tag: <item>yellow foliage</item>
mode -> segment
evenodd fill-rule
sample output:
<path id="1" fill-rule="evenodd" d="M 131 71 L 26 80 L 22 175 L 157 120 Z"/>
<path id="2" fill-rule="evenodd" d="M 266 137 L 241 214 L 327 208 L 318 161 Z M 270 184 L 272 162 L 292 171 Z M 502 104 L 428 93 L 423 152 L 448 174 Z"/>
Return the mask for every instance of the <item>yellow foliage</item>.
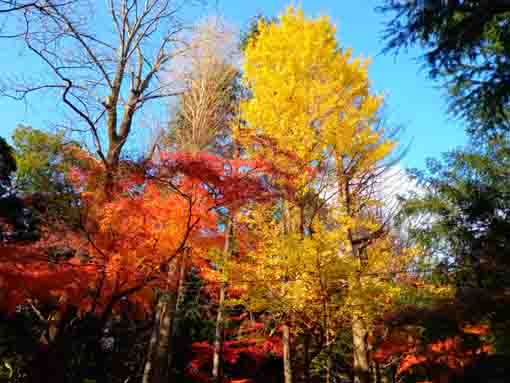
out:
<path id="1" fill-rule="evenodd" d="M 393 240 L 388 233 L 376 234 L 367 244 L 364 259 L 352 249 L 354 235 L 361 236 L 379 231 L 382 219 L 372 212 L 383 205 L 372 192 L 367 192 L 382 161 L 392 153 L 396 143 L 386 137 L 379 125 L 379 112 L 383 99 L 371 93 L 368 71 L 369 61 L 352 57 L 352 50 L 340 48 L 335 37 L 336 29 L 327 17 L 306 18 L 302 10 L 288 7 L 276 23 L 259 22 L 257 33 L 250 39 L 244 52 L 243 81 L 250 91 L 250 97 L 240 104 L 242 125 L 232 127 L 235 137 L 252 154 L 270 160 L 284 171 L 304 166 L 316 170 L 310 172 L 299 169 L 300 174 L 290 182 L 298 192 L 294 201 L 285 201 L 288 217 L 276 206 L 254 207 L 245 218 L 257 236 L 257 246 L 246 257 L 242 274 L 246 280 L 246 304 L 254 310 L 268 310 L 286 316 L 298 313 L 298 317 L 322 322 L 328 304 L 328 332 L 334 321 L 346 320 L 355 309 L 368 321 L 383 312 L 404 293 L 394 274 L 395 270 L 405 270 L 420 254 L 417 249 L 395 250 Z M 316 200 L 310 204 L 315 207 L 327 191 L 337 196 L 322 208 L 322 217 L 310 218 L 309 231 L 297 230 L 293 222 L 301 220 L 308 200 L 304 198 L 307 192 Z M 286 219 L 290 221 L 292 230 L 284 229 Z"/>
<path id="2" fill-rule="evenodd" d="M 363 166 L 369 166 L 383 158 L 393 149 L 393 143 L 382 139 L 372 126 L 377 120 L 377 114 L 382 102 L 382 97 L 371 95 L 367 72 L 368 60 L 352 59 L 351 51 L 342 49 L 338 46 L 335 37 L 336 30 L 327 17 L 307 20 L 302 11 L 289 7 L 276 23 L 259 22 L 259 33 L 250 40 L 245 51 L 244 72 L 243 82 L 250 89 L 252 97 L 242 103 L 241 112 L 243 120 L 247 121 L 247 126 L 234 127 L 234 133 L 242 144 L 251 147 L 256 136 L 269 138 L 281 148 L 293 153 L 306 163 L 323 158 L 324 154 L 332 150 L 337 155 L 353 156 L 363 152 Z M 267 156 L 275 156 L 274 148 L 256 146 L 256 150 Z"/>

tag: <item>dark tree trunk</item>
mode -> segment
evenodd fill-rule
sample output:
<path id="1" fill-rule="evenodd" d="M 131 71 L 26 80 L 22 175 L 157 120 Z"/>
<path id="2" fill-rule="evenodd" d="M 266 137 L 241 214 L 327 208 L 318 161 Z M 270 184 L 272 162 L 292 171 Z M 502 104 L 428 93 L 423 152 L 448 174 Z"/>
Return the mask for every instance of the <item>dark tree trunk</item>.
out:
<path id="1" fill-rule="evenodd" d="M 151 338 L 142 381 L 144 383 L 168 383 L 169 379 L 169 355 L 174 352 L 171 348 L 172 323 L 176 313 L 177 297 L 177 283 L 179 276 L 179 268 L 176 263 L 183 259 L 180 257 L 173 261 L 168 272 L 169 284 L 168 290 L 159 297 L 156 309 L 155 321 Z"/>
<path id="2" fill-rule="evenodd" d="M 171 339 L 170 340 L 172 348 L 175 348 L 175 340 L 177 335 L 177 331 L 179 331 L 179 323 L 182 318 L 184 314 L 182 311 L 182 303 L 184 299 L 186 292 L 186 287 L 185 283 L 187 274 L 187 266 L 186 259 L 183 258 L 180 263 L 179 276 L 177 295 L 176 309 L 175 314 L 172 325 Z M 170 352 L 168 355 L 168 365 L 170 369 L 172 369 L 174 352 Z"/>
<path id="3" fill-rule="evenodd" d="M 310 356 L 310 350 L 311 336 L 310 334 L 306 334 L 304 340 L 304 369 L 303 374 L 305 383 L 311 383 L 310 368 L 311 361 Z"/>
<path id="4" fill-rule="evenodd" d="M 29 379 L 29 383 L 45 383 L 49 382 L 56 383 L 67 383 L 66 370 L 66 354 L 59 345 L 54 344 L 50 345 L 40 345 L 32 363 Z"/>
<path id="5" fill-rule="evenodd" d="M 220 287 L 220 292 L 217 315 L 216 322 L 213 357 L 213 367 L 212 372 L 213 382 L 218 383 L 222 383 L 222 360 L 224 336 L 224 304 L 227 285 L 227 281 L 223 280 Z M 223 263 L 227 262 L 231 248 L 231 244 L 233 232 L 233 224 L 232 219 L 228 219 L 225 231 L 225 239 L 223 253 Z M 226 280 L 226 276 L 224 272 L 224 265 L 222 265 L 222 278 Z"/>
<path id="6" fill-rule="evenodd" d="M 64 338 L 60 332 L 60 327 L 62 319 L 62 314 L 56 311 L 48 321 L 48 327 L 41 337 L 41 341 L 32 363 L 31 373 L 29 377 L 31 383 L 44 383 L 48 382 L 63 383 L 67 382 L 66 370 L 67 360 L 69 353 L 66 352 Z"/>

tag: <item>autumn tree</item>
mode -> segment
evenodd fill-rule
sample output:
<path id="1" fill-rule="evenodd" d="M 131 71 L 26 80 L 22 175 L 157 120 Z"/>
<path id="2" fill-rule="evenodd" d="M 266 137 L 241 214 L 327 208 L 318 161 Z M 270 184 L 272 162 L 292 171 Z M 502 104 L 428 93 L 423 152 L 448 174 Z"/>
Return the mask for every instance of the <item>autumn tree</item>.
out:
<path id="1" fill-rule="evenodd" d="M 175 95 L 179 91 L 161 75 L 167 66 L 184 48 L 181 32 L 187 27 L 181 18 L 182 8 L 188 3 L 165 0 L 129 1 L 125 0 L 117 1 L 112 0 L 103 5 L 95 5 L 91 9 L 89 1 L 73 1 L 64 3 L 42 2 L 29 7 L 17 7 L 7 17 L 18 17 L 21 21 L 19 28 L 11 32 L 42 65 L 46 70 L 36 82 L 29 83 L 7 82 L 2 93 L 17 99 L 25 99 L 34 92 L 58 95 L 64 105 L 72 114 L 71 128 L 89 132 L 88 143 L 93 145 L 93 151 L 103 163 L 108 177 L 118 167 L 122 150 L 133 132 L 133 125 L 142 108 L 148 103 Z M 98 18 L 105 19 L 113 28 L 96 28 Z"/>
<path id="2" fill-rule="evenodd" d="M 199 23 L 194 29 L 190 39 L 190 48 L 174 62 L 174 68 L 170 76 L 183 85 L 184 92 L 178 97 L 177 103 L 171 107 L 170 123 L 162 141 L 173 150 L 196 152 L 197 151 L 221 151 L 222 141 L 227 141 L 231 123 L 236 113 L 238 92 L 236 88 L 236 80 L 238 76 L 238 71 L 235 67 L 238 54 L 235 44 L 235 34 L 228 25 L 222 19 L 209 17 Z"/>
<path id="3" fill-rule="evenodd" d="M 13 149 L 3 138 L 0 138 L 0 238 L 3 242 L 4 233 L 7 228 L 7 224 L 15 221 L 12 210 L 10 191 L 11 187 L 11 178 L 17 167 Z"/>
<path id="4" fill-rule="evenodd" d="M 392 0 L 383 0 L 377 9 L 383 14 L 389 16 L 384 32 L 385 52 L 397 53 L 410 47 L 419 45 L 425 49 L 422 58 L 431 77 L 444 85 L 451 112 L 455 116 L 464 118 L 470 130 L 476 133 L 501 129 L 508 130 L 509 124 L 509 100 L 510 50 L 508 46 L 510 14 L 510 3 L 506 0 L 482 1 L 478 0 L 458 1 L 446 1 L 434 0 L 405 2 Z"/>
<path id="5" fill-rule="evenodd" d="M 165 149 L 187 156 L 191 163 L 199 165 L 201 158 L 217 162 L 222 159 L 204 155 L 206 150 L 216 151 L 221 139 L 226 137 L 233 114 L 235 96 L 233 87 L 237 72 L 232 65 L 233 54 L 232 45 L 232 35 L 221 27 L 218 19 L 209 18 L 200 23 L 193 29 L 188 50 L 173 63 L 173 69 L 169 75 L 183 86 L 184 92 L 178 98 L 178 103 L 172 107 L 174 113 L 171 117 L 171 122 L 156 144 L 159 149 L 160 160 L 165 164 Z M 159 364 L 171 365 L 172 357 L 172 344 L 175 331 L 175 320 L 184 313 L 178 311 L 177 305 L 182 299 L 185 292 L 184 284 L 188 270 L 193 266 L 188 260 L 172 266 L 172 272 L 178 276 L 180 287 L 164 293 L 158 299 L 168 301 L 158 304 L 156 319 L 160 322 L 159 335 L 155 332 L 151 341 L 146 367 L 145 381 L 149 381 L 151 368 L 156 363 L 151 357 L 153 349 L 165 348 Z M 192 174 L 196 182 L 196 187 L 214 187 L 212 183 L 207 186 L 208 178 L 207 174 L 212 169 L 205 166 L 201 169 L 205 173 L 200 175 L 190 169 L 180 168 Z M 185 164 L 184 159 L 176 155 L 181 164 Z M 224 205 L 210 208 L 227 209 Z M 193 248 L 189 247 L 188 252 L 194 252 Z M 220 307 L 218 316 L 222 311 Z"/>
<path id="6" fill-rule="evenodd" d="M 294 154 L 300 164 L 321 170 L 333 180 L 327 193 L 332 194 L 330 231 L 333 227 L 337 237 L 336 259 L 350 264 L 352 268 L 346 279 L 353 339 L 354 371 L 357 382 L 368 382 L 370 378 L 367 340 L 370 324 L 367 295 L 376 286 L 382 287 L 380 279 L 370 277 L 384 271 L 379 268 L 383 265 L 391 267 L 392 247 L 387 238 L 386 218 L 378 212 L 377 182 L 386 168 L 384 162 L 396 147 L 378 123 L 382 98 L 371 94 L 367 71 L 368 62 L 351 56 L 351 51 L 339 48 L 335 38 L 335 29 L 327 18 L 307 19 L 302 12 L 289 8 L 276 23 L 259 23 L 257 34 L 249 41 L 245 50 L 244 75 L 243 80 L 253 96 L 241 104 L 241 114 L 246 124 L 235 131 L 237 138 L 249 149 L 256 150 L 284 169 L 291 169 L 296 164 L 281 155 L 283 150 Z M 294 181 L 299 184 L 308 176 L 303 170 Z M 370 272 L 371 266 L 379 269 L 378 273 Z M 307 190 L 315 191 L 312 183 Z"/>

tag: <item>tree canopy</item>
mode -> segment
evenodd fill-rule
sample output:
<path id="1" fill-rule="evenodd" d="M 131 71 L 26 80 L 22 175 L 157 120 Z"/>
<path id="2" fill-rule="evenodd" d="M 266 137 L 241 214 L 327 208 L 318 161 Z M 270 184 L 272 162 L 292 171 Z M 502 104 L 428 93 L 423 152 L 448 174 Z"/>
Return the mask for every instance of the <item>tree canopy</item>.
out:
<path id="1" fill-rule="evenodd" d="M 450 1 L 406 1 L 384 0 L 378 10 L 390 17 L 383 35 L 386 42 L 385 52 L 395 52 L 416 45 L 425 48 L 423 57 L 425 66 L 432 78 L 439 80 L 445 87 L 451 112 L 456 116 L 463 117 L 472 131 L 481 131 L 502 129 L 509 130 L 509 120 L 510 48 L 509 43 L 510 3 L 505 0 L 486 1 L 476 0 Z"/>

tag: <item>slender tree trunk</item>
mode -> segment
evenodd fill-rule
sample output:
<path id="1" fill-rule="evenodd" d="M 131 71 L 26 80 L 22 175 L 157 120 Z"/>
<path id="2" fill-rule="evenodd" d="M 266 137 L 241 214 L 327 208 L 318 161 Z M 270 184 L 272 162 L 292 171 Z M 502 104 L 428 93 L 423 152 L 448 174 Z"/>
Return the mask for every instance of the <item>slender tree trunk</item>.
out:
<path id="1" fill-rule="evenodd" d="M 156 306 L 154 324 L 153 326 L 149 343 L 146 361 L 144 368 L 142 383 L 150 383 L 150 378 L 153 367 L 152 363 L 154 358 L 155 351 L 158 341 L 159 332 L 158 325 L 160 321 L 160 317 L 162 312 L 163 300 L 158 296 L 158 301 Z"/>
<path id="2" fill-rule="evenodd" d="M 227 286 L 226 275 L 224 266 L 230 252 L 233 227 L 232 219 L 228 219 L 225 231 L 225 238 L 222 261 L 223 262 L 222 269 L 222 281 L 220 286 L 220 290 L 218 308 L 216 322 L 213 357 L 213 367 L 212 372 L 213 382 L 218 383 L 222 382 L 222 359 L 224 335 L 224 303 L 226 290 Z"/>
<path id="3" fill-rule="evenodd" d="M 359 269 L 358 273 L 354 278 L 351 288 L 353 299 L 353 305 L 351 323 L 353 341 L 354 373 L 354 383 L 369 383 L 371 379 L 369 351 L 368 344 L 368 338 L 369 330 L 363 315 L 363 301 L 358 297 L 362 288 L 361 271 L 365 264 L 364 256 L 360 250 L 353 244 L 352 237 L 350 233 L 352 247 L 353 257 L 359 261 Z"/>
<path id="4" fill-rule="evenodd" d="M 304 383 L 311 383 L 310 368 L 311 361 L 310 358 L 310 349 L 311 337 L 310 333 L 305 335 L 304 344 L 304 369 L 303 373 L 304 377 Z"/>
<path id="5" fill-rule="evenodd" d="M 187 264 L 186 259 L 183 258 L 180 263 L 179 276 L 177 295 L 176 311 L 172 326 L 171 340 L 170 341 L 172 346 L 175 346 L 176 336 L 177 338 L 177 332 L 179 329 L 179 323 L 183 316 L 182 307 L 182 303 L 184 299 L 186 292 L 186 285 L 185 285 L 187 273 Z M 168 355 L 168 365 L 170 369 L 172 368 L 174 352 L 170 352 Z"/>
<path id="6" fill-rule="evenodd" d="M 378 362 L 374 362 L 374 379 L 375 383 L 383 383 L 382 377 L 381 370 L 380 366 Z"/>
<path id="7" fill-rule="evenodd" d="M 353 351 L 354 361 L 354 383 L 370 383 L 370 366 L 367 347 L 367 329 L 361 313 L 357 309 L 353 309 L 352 320 Z"/>
<path id="8" fill-rule="evenodd" d="M 362 300 L 356 297 L 362 289 L 362 284 L 361 275 L 365 262 L 363 255 L 360 251 L 358 244 L 355 244 L 354 237 L 353 228 L 348 228 L 348 234 L 351 247 L 351 255 L 353 259 L 358 262 L 358 273 L 353 279 L 350 289 L 351 294 L 354 296 L 351 320 L 351 326 L 353 341 L 353 363 L 354 383 L 370 383 L 370 366 L 368 354 L 367 340 L 368 330 L 362 314 Z M 338 200 L 339 206 L 345 209 L 347 216 L 355 219 L 357 214 L 353 208 L 354 202 L 351 193 L 350 176 L 346 174 L 344 167 L 342 156 L 337 154 L 336 158 L 337 168 L 337 186 L 339 191 Z"/>
<path id="9" fill-rule="evenodd" d="M 174 317 L 177 300 L 177 292 L 173 291 L 169 291 L 164 298 L 164 302 L 160 318 L 159 329 L 159 340 L 155 349 L 154 362 L 154 371 L 153 378 L 151 383 L 167 383 L 169 374 L 168 357 L 172 352 L 170 348 L 170 338 L 172 331 L 172 322 Z"/>
<path id="10" fill-rule="evenodd" d="M 176 310 L 177 298 L 176 283 L 178 276 L 178 268 L 176 264 L 180 257 L 173 261 L 170 267 L 168 274 L 169 282 L 175 282 L 169 284 L 169 288 L 165 293 L 161 294 L 158 300 L 156 316 L 153 331 L 149 345 L 148 355 L 144 369 L 144 373 L 142 383 L 168 383 L 169 373 L 169 354 L 172 354 L 170 339 L 172 332 L 172 324 Z"/>
<path id="11" fill-rule="evenodd" d="M 67 381 L 66 370 L 66 362 L 69 355 L 64 351 L 65 342 L 62 341 L 62 334 L 60 334 L 60 322 L 62 319 L 62 314 L 57 311 L 48 319 L 48 327 L 41 337 L 39 345 L 33 361 L 29 377 L 29 383 L 43 383 L 47 382 L 64 383 Z"/>
<path id="12" fill-rule="evenodd" d="M 327 360 L 327 367 L 326 382 L 328 383 L 332 383 L 335 381 L 334 380 L 333 359 L 330 351 L 328 351 Z"/>
<path id="13" fill-rule="evenodd" d="M 330 327 L 329 304 L 329 299 L 326 295 L 323 299 L 324 315 L 324 323 L 326 350 L 327 354 L 326 367 L 326 383 L 333 383 L 333 364 L 331 352 L 331 342 L 329 328 Z M 322 287 L 324 292 L 326 289 L 324 284 Z"/>
<path id="14" fill-rule="evenodd" d="M 290 328 L 288 324 L 283 324 L 283 353 L 284 375 L 284 383 L 292 383 L 292 377 L 291 354 Z"/>
<path id="15" fill-rule="evenodd" d="M 216 322 L 215 335 L 214 343 L 213 366 L 212 374 L 213 378 L 213 382 L 218 383 L 222 382 L 222 364 L 223 342 L 223 336 L 224 322 L 223 313 L 225 293 L 225 288 L 223 283 L 220 288 L 220 292 L 219 303 Z"/>
<path id="16" fill-rule="evenodd" d="M 284 323 L 282 327 L 283 337 L 282 341 L 283 343 L 283 356 L 284 378 L 284 383 L 292 383 L 293 376 L 292 375 L 291 352 L 290 327 L 288 323 Z M 283 231 L 285 236 L 290 235 L 292 228 L 289 207 L 287 202 L 284 198 L 282 201 L 283 217 L 282 216 L 283 225 Z"/>

